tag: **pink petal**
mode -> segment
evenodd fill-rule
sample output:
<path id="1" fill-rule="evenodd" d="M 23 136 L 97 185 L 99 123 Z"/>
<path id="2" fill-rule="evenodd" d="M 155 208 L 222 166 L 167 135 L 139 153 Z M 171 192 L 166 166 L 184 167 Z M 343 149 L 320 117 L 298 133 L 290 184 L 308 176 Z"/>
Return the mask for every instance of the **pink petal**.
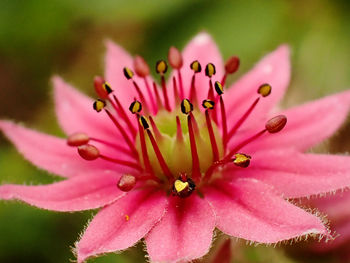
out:
<path id="1" fill-rule="evenodd" d="M 69 135 L 78 132 L 83 132 L 88 134 L 89 136 L 101 139 L 113 140 L 115 142 L 122 143 L 124 142 L 118 130 L 114 127 L 112 122 L 104 112 L 98 113 L 93 109 L 93 100 L 78 91 L 58 77 L 53 78 L 56 112 L 59 123 L 66 134 Z"/>
<path id="2" fill-rule="evenodd" d="M 216 68 L 216 73 L 213 77 L 213 85 L 216 80 L 220 81 L 223 76 L 224 72 L 224 64 L 219 50 L 215 42 L 209 34 L 205 32 L 201 32 L 192 39 L 187 45 L 182 52 L 183 56 L 183 67 L 181 70 L 182 75 L 185 98 L 189 98 L 190 92 L 191 83 L 193 72 L 190 68 L 190 64 L 197 59 L 200 62 L 202 69 L 201 73 L 196 74 L 196 90 L 199 102 L 200 103 L 207 98 L 209 86 L 209 79 L 204 73 L 206 65 L 209 63 L 213 63 Z M 177 72 L 173 72 L 173 73 L 169 79 L 169 91 L 173 95 L 172 76 L 177 76 Z"/>
<path id="3" fill-rule="evenodd" d="M 78 263 L 82 262 L 89 257 L 99 254 L 123 250 L 134 245 L 138 241 L 147 234 L 147 233 L 164 215 L 167 204 L 167 200 L 164 192 L 153 190 L 134 190 L 130 192 L 123 198 L 101 210 L 94 218 L 91 222 L 80 240 L 77 244 Z"/>
<path id="4" fill-rule="evenodd" d="M 308 213 L 300 208 L 291 204 L 283 199 L 280 195 L 276 194 L 271 187 L 262 183 L 257 180 L 247 179 L 237 179 L 235 182 L 218 185 L 217 188 L 211 187 L 205 191 L 205 197 L 213 206 L 216 217 L 216 225 L 220 230 L 229 235 L 257 242 L 266 243 L 273 243 L 305 235 L 314 234 L 328 235 L 327 230 L 318 217 Z"/>
<path id="5" fill-rule="evenodd" d="M 350 106 L 350 91 L 344 91 L 306 104 L 289 109 L 281 113 L 287 116 L 288 121 L 285 128 L 280 132 L 276 134 L 266 134 L 256 142 L 246 149 L 260 149 L 283 148 L 295 149 L 304 151 L 330 137 L 341 125 L 347 117 Z"/>
<path id="6" fill-rule="evenodd" d="M 110 83 L 115 95 L 117 96 L 130 118 L 134 119 L 134 116 L 130 113 L 128 109 L 130 105 L 133 101 L 135 97 L 140 99 L 132 82 L 132 80 L 127 80 L 123 72 L 123 68 L 126 67 L 133 70 L 133 58 L 120 46 L 116 44 L 111 41 L 107 41 L 106 45 L 107 47 L 107 53 L 105 59 L 105 76 L 106 80 Z M 142 92 L 149 106 L 151 105 L 147 90 L 143 79 L 140 78 L 135 74 L 133 78 L 138 85 Z M 151 89 L 153 92 L 152 83 L 153 79 L 149 76 L 148 81 Z"/>
<path id="7" fill-rule="evenodd" d="M 98 172 L 99 174 L 108 173 L 112 171 L 121 173 L 129 171 L 128 169 L 103 160 L 87 161 L 82 159 L 78 154 L 76 148 L 67 146 L 66 140 L 34 131 L 8 121 L 0 121 L 0 128 L 8 139 L 13 143 L 21 154 L 29 161 L 40 168 L 52 173 L 66 177 L 70 177 L 86 173 Z"/>
<path id="8" fill-rule="evenodd" d="M 114 175 L 94 174 L 96 175 L 82 175 L 66 180 L 48 185 L 31 186 L 17 185 L 4 185 L 0 186 L 0 198 L 6 200 L 17 199 L 40 208 L 58 211 L 77 211 L 98 208 L 114 201 L 123 195 L 124 193 L 120 191 L 116 185 L 118 181 L 118 177 Z"/>
<path id="9" fill-rule="evenodd" d="M 207 253 L 211 243 L 212 235 L 215 225 L 215 218 L 212 210 L 205 200 L 198 197 L 198 196 L 194 194 L 187 199 L 181 199 L 177 197 L 171 198 L 171 202 L 169 206 L 168 211 L 160 223 L 157 224 L 146 237 L 147 250 L 152 262 L 188 262 L 196 258 L 201 257 Z"/>
<path id="10" fill-rule="evenodd" d="M 321 154 L 306 154 L 295 152 L 276 152 L 265 152 L 254 154 L 250 165 L 248 169 L 233 169 L 230 177 L 254 178 L 271 185 L 286 198 L 296 198 L 325 193 L 330 192 L 350 186 L 350 157 L 346 156 L 342 156 Z"/>
<path id="11" fill-rule="evenodd" d="M 260 85 L 267 83 L 273 87 L 270 95 L 261 99 L 252 113 L 245 122 L 242 127 L 243 128 L 251 127 L 252 126 L 256 128 L 257 120 L 265 120 L 270 110 L 275 107 L 277 103 L 281 100 L 284 95 L 290 80 L 290 74 L 291 70 L 288 46 L 282 45 L 274 51 L 263 58 L 255 67 L 236 82 L 225 92 L 224 97 L 227 112 L 233 114 L 228 114 L 228 122 L 233 126 L 237 121 L 252 104 L 259 95 L 257 91 Z"/>

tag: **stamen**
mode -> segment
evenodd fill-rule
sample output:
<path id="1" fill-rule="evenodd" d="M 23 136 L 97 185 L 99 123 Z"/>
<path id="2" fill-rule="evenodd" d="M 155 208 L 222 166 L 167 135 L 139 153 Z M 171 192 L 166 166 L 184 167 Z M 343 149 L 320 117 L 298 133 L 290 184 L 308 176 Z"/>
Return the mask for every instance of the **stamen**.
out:
<path id="1" fill-rule="evenodd" d="M 146 172 L 152 175 L 154 175 L 154 173 L 151 165 L 150 162 L 147 149 L 145 138 L 144 131 L 141 121 L 141 118 L 138 114 L 137 116 L 140 140 L 142 154 L 143 160 L 143 164 L 144 162 Z"/>
<path id="2" fill-rule="evenodd" d="M 215 87 L 215 89 L 217 93 L 219 96 L 223 94 L 224 93 L 223 90 L 223 85 L 218 81 L 216 81 L 214 85 Z"/>
<path id="3" fill-rule="evenodd" d="M 152 133 L 149 129 L 149 126 L 146 119 L 142 116 L 140 116 L 140 122 L 144 129 L 145 129 L 150 140 L 156 156 L 163 172 L 166 177 L 168 177 L 168 179 L 171 179 L 172 177 L 171 171 L 166 163 L 162 154 Z"/>
<path id="4" fill-rule="evenodd" d="M 236 153 L 234 156 L 233 162 L 235 165 L 243 168 L 247 168 L 249 166 L 251 158 L 252 157 L 248 155 L 243 153 Z"/>
<path id="5" fill-rule="evenodd" d="M 164 99 L 164 102 L 165 108 L 167 111 L 171 111 L 168 96 L 167 94 L 166 83 L 164 75 L 167 71 L 168 65 L 167 67 L 167 63 L 163 60 L 161 60 L 156 63 L 156 71 L 161 77 L 161 82 Z"/>
<path id="6" fill-rule="evenodd" d="M 158 90 L 157 84 L 154 82 L 153 81 L 153 86 L 154 94 L 156 95 L 157 105 L 158 105 L 157 109 L 162 109 L 163 107 L 162 100 L 161 102 L 160 96 Z"/>
<path id="7" fill-rule="evenodd" d="M 215 101 L 213 84 L 212 81 L 212 76 L 216 74 L 216 69 L 214 65 L 215 64 L 209 63 L 206 66 L 205 70 L 205 74 L 208 78 L 209 76 L 209 83 L 208 96 L 207 96 L 209 100 Z M 217 123 L 218 123 L 217 118 L 217 112 L 215 108 L 212 112 L 212 117 L 214 122 Z"/>
<path id="8" fill-rule="evenodd" d="M 228 142 L 239 128 L 248 117 L 256 106 L 260 99 L 260 97 L 258 97 L 243 115 L 236 123 L 231 129 L 228 134 L 227 136 L 227 140 L 224 142 L 225 146 Z"/>
<path id="9" fill-rule="evenodd" d="M 136 81 L 133 78 L 134 74 L 132 70 L 126 67 L 124 67 L 123 70 L 125 76 L 128 80 L 132 80 L 133 85 L 140 99 L 143 104 L 146 111 L 148 112 L 149 110 L 148 104 L 144 96 L 144 95 Z"/>
<path id="10" fill-rule="evenodd" d="M 71 135 L 67 138 L 67 144 L 70 146 L 80 146 L 88 143 L 90 139 L 88 135 L 84 133 L 78 132 L 80 133 L 75 133 Z"/>
<path id="11" fill-rule="evenodd" d="M 202 69 L 201 66 L 201 65 L 198 60 L 193 61 L 190 65 L 190 68 L 196 73 L 200 73 Z"/>
<path id="12" fill-rule="evenodd" d="M 216 141 L 215 136 L 212 125 L 208 110 L 209 109 L 213 109 L 215 104 L 213 101 L 209 100 L 203 100 L 202 106 L 206 109 L 205 112 L 207 126 L 211 144 L 212 148 L 213 156 L 213 161 L 215 162 L 219 160 L 219 153 Z"/>
<path id="13" fill-rule="evenodd" d="M 265 129 L 261 131 L 247 139 L 238 144 L 235 148 L 230 151 L 224 159 L 224 160 L 228 160 L 229 159 L 242 148 L 258 138 L 264 134 L 267 130 Z"/>
<path id="14" fill-rule="evenodd" d="M 182 113 L 187 114 L 189 114 L 192 110 L 193 112 L 193 106 L 191 102 L 187 99 L 184 99 L 181 103 L 181 109 Z"/>
<path id="15" fill-rule="evenodd" d="M 196 60 L 191 63 L 190 67 L 193 71 L 194 72 L 192 78 L 191 83 L 190 96 L 190 100 L 194 102 L 196 104 L 198 103 L 196 91 L 195 78 L 197 77 L 195 77 L 197 73 L 201 72 L 201 67 L 200 63 Z"/>
<path id="16" fill-rule="evenodd" d="M 142 105 L 139 101 L 135 100 L 136 101 L 132 102 L 129 108 L 129 110 L 130 110 L 132 114 L 139 113 L 142 109 Z"/>
<path id="17" fill-rule="evenodd" d="M 128 145 L 130 149 L 134 154 L 136 156 L 138 156 L 138 153 L 133 142 L 131 140 L 127 134 L 125 130 L 119 123 L 113 115 L 106 109 L 105 110 L 105 111 L 114 124 L 120 132 L 125 141 Z"/>
<path id="18" fill-rule="evenodd" d="M 113 91 L 108 83 L 107 84 L 103 78 L 99 76 L 95 76 L 94 81 L 94 87 L 97 94 L 101 99 L 108 99 L 109 94 L 113 92 Z"/>
<path id="19" fill-rule="evenodd" d="M 223 90 L 223 86 L 220 82 L 216 81 L 215 84 L 215 89 L 220 98 L 220 105 L 222 122 L 223 138 L 224 146 L 224 150 L 226 150 L 226 145 L 225 143 L 227 139 L 227 125 L 226 112 L 224 102 L 222 95 L 224 93 Z"/>
<path id="20" fill-rule="evenodd" d="M 185 181 L 180 175 L 180 178 L 176 180 L 175 181 L 173 185 L 173 193 L 178 196 L 182 198 L 185 198 L 190 196 L 193 191 L 194 191 L 196 186 L 194 182 L 191 178 L 187 178 L 187 176 Z"/>
<path id="21" fill-rule="evenodd" d="M 107 141 L 96 138 L 91 137 L 90 139 L 89 137 L 90 141 L 94 141 L 108 146 L 120 151 L 129 155 L 134 158 L 135 156 L 131 151 L 130 153 L 130 149 L 117 144 L 111 143 Z"/>
<path id="22" fill-rule="evenodd" d="M 140 173 L 142 170 L 142 168 L 138 165 L 140 164 L 128 161 L 113 158 L 103 155 L 100 154 L 99 157 L 100 158 L 104 160 L 108 161 L 121 165 L 125 166 L 138 170 Z"/>
<path id="23" fill-rule="evenodd" d="M 93 104 L 93 109 L 98 112 L 99 112 L 106 106 L 106 102 L 105 101 L 101 99 L 97 99 Z"/>
<path id="24" fill-rule="evenodd" d="M 147 76 L 149 76 L 150 72 L 149 66 L 148 65 L 144 59 L 140 56 L 136 55 L 133 62 L 135 71 L 138 76 L 144 79 L 144 83 L 146 87 L 147 92 L 150 99 L 151 105 L 153 109 L 153 111 L 155 114 L 157 110 L 156 103 L 156 102 L 150 87 L 149 83 L 147 79 Z"/>
<path id="25" fill-rule="evenodd" d="M 199 157 L 198 155 L 197 148 L 195 140 L 195 136 L 193 127 L 193 123 L 192 119 L 193 115 L 189 113 L 191 113 L 193 109 L 193 106 L 188 99 L 184 99 L 181 104 L 181 111 L 185 114 L 187 114 L 187 119 L 189 135 L 191 149 L 192 161 L 192 169 L 193 177 L 195 177 L 199 178 L 201 174 L 200 171 Z"/>
<path id="26" fill-rule="evenodd" d="M 100 155 L 99 149 L 94 146 L 90 144 L 84 144 L 86 145 L 82 145 L 77 148 L 78 150 L 79 155 L 84 159 L 89 161 L 96 160 Z"/>
<path id="27" fill-rule="evenodd" d="M 225 66 L 225 73 L 223 77 L 221 82 L 223 86 L 225 86 L 226 80 L 228 74 L 232 74 L 236 72 L 239 68 L 240 64 L 240 61 L 238 57 L 234 56 L 232 56 L 226 61 Z"/>
<path id="28" fill-rule="evenodd" d="M 124 76 L 129 80 L 133 78 L 134 74 L 132 70 L 126 67 L 124 67 L 123 70 Z"/>
<path id="29" fill-rule="evenodd" d="M 175 76 L 174 75 L 172 80 L 173 84 L 174 98 L 175 105 L 178 105 L 180 102 L 180 97 L 178 92 L 176 80 Z"/>
<path id="30" fill-rule="evenodd" d="M 266 83 L 261 85 L 260 85 L 258 89 L 258 93 L 262 95 L 264 97 L 268 96 L 269 94 L 270 96 L 271 90 L 272 90 L 271 85 L 270 85 Z"/>
<path id="31" fill-rule="evenodd" d="M 242 168 L 247 168 L 250 164 L 251 156 L 248 155 L 243 153 L 235 153 L 237 154 L 233 154 L 233 158 L 224 158 L 224 159 L 213 163 L 208 169 L 205 174 L 203 178 L 203 180 L 209 180 L 210 177 L 218 167 L 225 165 L 232 162 L 235 165 Z"/>
<path id="32" fill-rule="evenodd" d="M 227 140 L 224 141 L 224 146 L 226 147 L 228 142 L 236 132 L 239 128 L 244 122 L 252 112 L 258 103 L 260 99 L 260 97 L 259 97 L 255 99 L 255 100 L 245 113 L 243 115 L 231 129 L 228 134 L 227 136 Z M 260 86 L 259 87 L 257 92 L 263 97 L 267 97 L 270 93 L 271 94 L 272 87 L 268 84 L 264 84 Z"/>
<path id="33" fill-rule="evenodd" d="M 279 116 L 274 117 L 266 122 L 265 127 L 265 129 L 245 140 L 239 144 L 229 153 L 225 159 L 230 158 L 233 154 L 237 152 L 242 148 L 251 142 L 255 140 L 265 133 L 267 131 L 270 133 L 277 133 L 282 130 L 285 126 L 287 122 L 287 120 L 286 116 L 282 115 L 277 115 Z"/>
<path id="34" fill-rule="evenodd" d="M 123 106 L 121 104 L 117 97 L 114 95 L 113 94 L 113 98 L 117 105 L 118 106 L 114 106 L 114 107 L 119 115 L 124 121 L 131 130 L 134 137 L 136 134 L 136 130 L 134 126 L 131 122 L 129 117 L 126 113 Z M 112 103 L 112 100 L 111 101 Z"/>
<path id="35" fill-rule="evenodd" d="M 286 116 L 282 115 L 277 115 L 279 116 L 274 117 L 267 122 L 265 126 L 266 130 L 270 133 L 276 133 L 282 130 L 285 126 L 287 122 L 287 120 Z"/>
<path id="36" fill-rule="evenodd" d="M 184 138 L 183 139 L 183 134 L 181 126 L 181 122 L 180 121 L 179 116 L 176 116 L 177 131 L 176 136 L 176 140 L 179 142 L 183 142 Z"/>
<path id="37" fill-rule="evenodd" d="M 133 63 L 135 71 L 135 72 L 138 76 L 142 78 L 146 78 L 150 73 L 150 70 L 148 65 L 144 59 L 141 56 L 137 55 L 136 55 L 134 59 Z"/>
<path id="38" fill-rule="evenodd" d="M 180 69 L 183 65 L 183 61 L 182 56 L 180 52 L 176 47 L 172 46 L 173 47 L 170 47 L 168 54 L 168 60 L 170 65 L 175 69 Z"/>
<path id="39" fill-rule="evenodd" d="M 214 75 L 216 74 L 216 69 L 214 65 L 215 64 L 209 63 L 206 66 L 205 71 L 205 75 L 209 77 L 210 78 Z"/>
<path id="40" fill-rule="evenodd" d="M 163 137 L 161 133 L 156 125 L 156 124 L 153 119 L 152 116 L 149 116 L 149 119 L 151 123 L 152 129 L 156 137 L 157 141 L 160 141 L 162 138 Z"/>
<path id="41" fill-rule="evenodd" d="M 127 174 L 123 174 L 125 175 L 122 175 L 118 182 L 117 186 L 120 190 L 124 192 L 128 192 L 133 189 L 136 184 L 136 179 L 133 175 Z"/>

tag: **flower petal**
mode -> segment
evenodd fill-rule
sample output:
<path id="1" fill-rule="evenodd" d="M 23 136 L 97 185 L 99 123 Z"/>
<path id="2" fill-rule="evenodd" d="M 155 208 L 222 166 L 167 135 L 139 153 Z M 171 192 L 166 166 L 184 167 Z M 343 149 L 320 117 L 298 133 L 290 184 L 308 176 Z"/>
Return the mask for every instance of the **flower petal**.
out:
<path id="1" fill-rule="evenodd" d="M 224 98 L 226 106 L 226 111 L 232 113 L 227 115 L 228 119 L 228 123 L 234 125 L 237 121 L 252 104 L 259 95 L 257 92 L 260 85 L 267 83 L 273 87 L 270 95 L 260 99 L 259 103 L 243 125 L 244 129 L 252 126 L 256 128 L 257 120 L 265 120 L 270 110 L 275 107 L 277 103 L 281 100 L 284 95 L 290 80 L 291 66 L 290 67 L 289 49 L 287 45 L 282 45 L 274 51 L 263 58 L 252 70 L 247 73 L 231 86 L 225 93 Z"/>
<path id="2" fill-rule="evenodd" d="M 65 133 L 68 135 L 78 132 L 83 132 L 92 137 L 103 139 L 114 140 L 114 142 L 123 143 L 122 137 L 106 114 L 102 112 L 99 115 L 93 108 L 93 100 L 78 91 L 59 77 L 57 76 L 53 78 L 56 112 L 57 117 L 60 124 Z"/>
<path id="3" fill-rule="evenodd" d="M 6 136 L 17 148 L 20 153 L 29 161 L 40 168 L 52 173 L 65 177 L 72 177 L 80 174 L 96 172 L 101 173 L 110 172 L 109 170 L 116 172 L 127 172 L 128 169 L 103 160 L 86 161 L 79 156 L 76 148 L 67 146 L 66 140 L 38 132 L 15 124 L 9 121 L 0 121 L 0 128 Z"/>
<path id="4" fill-rule="evenodd" d="M 116 44 L 111 41 L 107 41 L 106 45 L 107 47 L 107 52 L 105 58 L 105 78 L 110 84 L 116 95 L 126 110 L 128 109 L 135 97 L 140 99 L 133 84 L 132 80 L 128 80 L 125 76 L 123 70 L 125 66 L 133 71 L 133 58 L 120 46 Z M 136 82 L 141 90 L 148 103 L 150 102 L 149 95 L 144 84 L 144 80 L 140 78 L 135 74 L 133 78 Z M 150 84 L 152 80 L 150 77 L 148 80 Z M 128 110 L 127 110 L 127 114 L 131 115 Z"/>
<path id="5" fill-rule="evenodd" d="M 271 185 L 286 198 L 298 198 L 330 192 L 350 186 L 350 156 L 343 156 L 320 154 L 305 154 L 297 152 L 282 152 L 276 151 L 274 152 L 264 152 L 255 154 L 253 158 L 250 166 L 248 170 L 236 169 L 232 170 L 232 175 L 235 177 L 247 178 L 248 177 L 257 179 Z"/>
<path id="6" fill-rule="evenodd" d="M 181 199 L 176 197 L 172 199 L 167 212 L 163 219 L 154 227 L 146 237 L 147 250 L 152 262 L 187 262 L 197 258 L 201 257 L 208 252 L 212 239 L 212 235 L 215 225 L 215 218 L 211 208 L 204 200 L 194 194 L 187 199 Z"/>
<path id="7" fill-rule="evenodd" d="M 183 83 L 185 98 L 188 98 L 190 94 L 191 83 L 193 72 L 190 67 L 190 64 L 197 59 L 200 63 L 202 68 L 202 72 L 196 75 L 196 90 L 199 102 L 200 103 L 207 98 L 209 86 L 209 79 L 204 72 L 205 68 L 208 63 L 213 63 L 216 68 L 216 73 L 213 77 L 213 85 L 216 80 L 221 81 L 224 73 L 224 64 L 219 50 L 215 42 L 209 34 L 205 32 L 202 32 L 197 35 L 187 44 L 182 53 L 183 57 L 183 67 L 181 71 Z M 177 72 L 173 72 L 169 80 L 168 86 L 172 88 L 169 89 L 170 94 L 173 94 L 172 81 L 172 76 L 177 76 Z"/>
<path id="8" fill-rule="evenodd" d="M 78 211 L 98 208 L 114 201 L 123 195 L 124 193 L 120 191 L 116 185 L 118 181 L 118 176 L 105 174 L 96 174 L 94 175 L 82 175 L 66 180 L 48 185 L 29 186 L 19 185 L 4 185 L 0 186 L 0 199 L 8 200 L 17 199 L 40 208 L 58 211 Z"/>
<path id="9" fill-rule="evenodd" d="M 206 198 L 213 206 L 217 221 L 217 227 L 222 231 L 227 234 L 256 242 L 267 243 L 273 243 L 310 234 L 315 234 L 328 235 L 327 230 L 318 217 L 308 213 L 300 208 L 291 204 L 275 193 L 271 187 L 257 180 L 247 179 L 238 179 L 232 183 L 222 184 L 216 188 L 211 187 L 206 190 Z"/>
<path id="10" fill-rule="evenodd" d="M 344 91 L 306 104 L 289 109 L 281 113 L 287 117 L 288 121 L 285 128 L 280 132 L 276 134 L 268 134 L 262 137 L 257 141 L 246 148 L 248 149 L 262 149 L 281 148 L 298 149 L 296 150 L 304 151 L 330 137 L 341 125 L 345 120 L 348 114 L 350 106 L 350 91 Z"/>
<path id="11" fill-rule="evenodd" d="M 134 245 L 138 241 L 147 234 L 147 233 L 164 215 L 167 204 L 166 195 L 162 192 L 153 190 L 136 190 L 128 193 L 125 197 L 102 209 L 94 218 L 91 222 L 80 240 L 77 244 L 78 263 L 81 263 L 89 257 L 99 254 L 123 250 Z"/>

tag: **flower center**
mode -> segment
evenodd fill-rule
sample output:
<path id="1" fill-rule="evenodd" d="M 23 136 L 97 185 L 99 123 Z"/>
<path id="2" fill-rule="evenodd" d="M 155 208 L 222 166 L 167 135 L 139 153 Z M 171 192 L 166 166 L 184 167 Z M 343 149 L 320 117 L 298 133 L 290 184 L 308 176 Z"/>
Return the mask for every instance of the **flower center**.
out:
<path id="1" fill-rule="evenodd" d="M 154 136 L 160 151 L 172 175 L 177 178 L 180 173 L 184 173 L 191 177 L 193 172 L 192 168 L 191 143 L 189 133 L 189 128 L 187 124 L 187 116 L 181 112 L 180 107 L 176 107 L 178 108 L 171 112 L 163 110 L 159 112 L 156 116 L 149 118 Z M 192 114 L 193 121 L 192 122 L 194 138 L 198 154 L 199 168 L 200 173 L 203 174 L 206 172 L 213 162 L 213 153 L 210 139 L 204 114 L 198 110 L 194 110 Z M 150 162 L 156 176 L 160 178 L 164 178 L 164 173 L 157 157 L 156 153 L 152 149 L 152 144 L 150 138 L 146 135 L 145 140 L 147 149 L 149 149 L 148 154 Z M 212 127 L 218 148 L 219 156 L 223 157 L 224 151 L 221 136 L 217 127 L 213 122 Z M 147 167 L 141 157 L 142 157 L 142 149 L 139 134 L 136 139 L 136 147 L 139 153 L 143 168 Z"/>
<path id="2" fill-rule="evenodd" d="M 185 98 L 181 72 L 183 64 L 181 55 L 175 48 L 171 48 L 169 54 L 169 63 L 177 72 L 177 77 L 173 76 L 172 83 L 174 94 L 173 98 L 168 98 L 167 85 L 164 76 L 168 67 L 167 63 L 163 60 L 158 61 L 156 65 L 156 71 L 160 76 L 161 90 L 154 81 L 152 91 L 148 82 L 149 69 L 146 63 L 141 57 L 137 56 L 134 62 L 134 68 L 137 76 L 144 79 L 145 88 L 141 89 L 131 69 L 124 67 L 123 72 L 125 76 L 133 85 L 138 95 L 130 105 L 129 110 L 135 117 L 131 118 L 113 93 L 111 86 L 100 77 L 96 77 L 94 81 L 95 89 L 100 98 L 94 102 L 93 107 L 98 112 L 104 111 L 115 126 L 125 141 L 125 146 L 116 145 L 108 141 L 96 138 L 92 138 L 83 133 L 74 134 L 69 137 L 67 143 L 71 146 L 77 146 L 79 155 L 86 160 L 92 161 L 98 158 L 130 168 L 130 174 L 124 174 L 118 183 L 119 190 L 130 191 L 140 182 L 154 181 L 158 186 L 182 198 L 189 197 L 196 189 L 201 196 L 201 186 L 210 183 L 214 174 L 220 175 L 220 167 L 232 164 L 244 168 L 248 167 L 251 159 L 249 155 L 239 152 L 242 148 L 267 132 L 276 133 L 283 129 L 286 123 L 286 117 L 282 115 L 273 118 L 267 122 L 263 130 L 248 138 L 238 143 L 232 148 L 228 149 L 228 143 L 252 112 L 261 98 L 268 96 L 271 92 L 271 85 L 264 83 L 257 88 L 257 97 L 243 115 L 232 126 L 228 127 L 223 96 L 225 83 L 227 75 L 233 73 L 238 69 L 239 61 L 237 57 L 230 57 L 225 66 L 225 72 L 221 82 L 217 81 L 213 84 L 212 78 L 216 73 L 215 65 L 208 63 L 203 71 L 208 78 L 208 98 L 200 103 L 197 98 L 196 75 L 202 72 L 201 64 L 197 60 L 189 64 L 193 74 L 189 90 L 189 98 Z M 113 148 L 129 156 L 128 161 L 101 153 L 97 147 L 89 143 L 90 141 Z M 174 99 L 175 107 L 171 108 L 170 99 Z"/>

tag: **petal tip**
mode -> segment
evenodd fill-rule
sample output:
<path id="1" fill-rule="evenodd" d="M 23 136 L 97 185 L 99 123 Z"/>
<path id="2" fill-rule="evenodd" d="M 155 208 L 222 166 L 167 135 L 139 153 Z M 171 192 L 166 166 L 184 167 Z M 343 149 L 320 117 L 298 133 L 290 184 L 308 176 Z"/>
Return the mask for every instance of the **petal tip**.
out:
<path id="1" fill-rule="evenodd" d="M 213 41 L 212 36 L 208 33 L 206 31 L 202 31 L 196 35 L 193 39 L 193 43 L 197 44 L 198 45 L 202 45 L 207 43 Z"/>

